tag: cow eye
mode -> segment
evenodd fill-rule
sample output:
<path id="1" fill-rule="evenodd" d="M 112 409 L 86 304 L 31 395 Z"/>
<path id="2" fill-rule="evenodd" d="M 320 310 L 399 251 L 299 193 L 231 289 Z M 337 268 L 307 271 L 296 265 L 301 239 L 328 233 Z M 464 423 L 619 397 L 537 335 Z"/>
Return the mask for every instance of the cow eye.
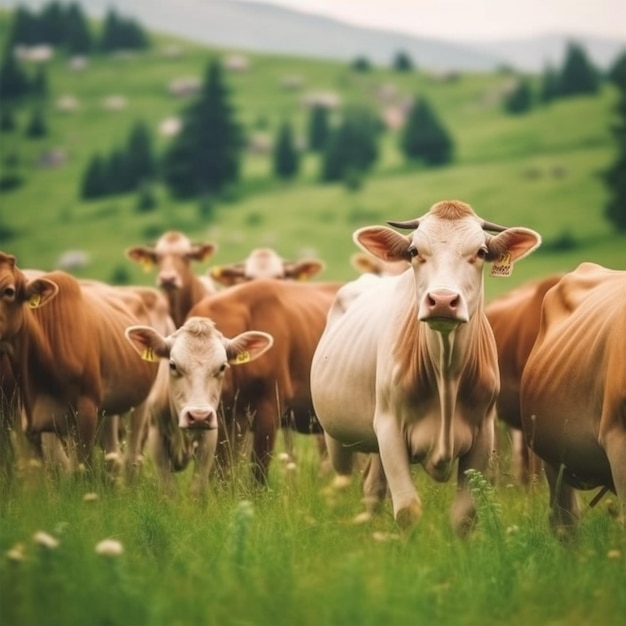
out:
<path id="1" fill-rule="evenodd" d="M 16 291 L 14 287 L 9 286 L 5 288 L 2 292 L 2 296 L 3 298 L 12 299 L 15 297 Z"/>
<path id="2" fill-rule="evenodd" d="M 170 359 L 169 362 L 169 368 L 171 373 L 177 373 L 178 371 L 177 365 L 174 359 Z"/>
<path id="3" fill-rule="evenodd" d="M 228 366 L 228 365 L 226 362 L 222 364 L 219 369 L 218 372 L 219 375 L 223 374 L 226 370 Z"/>
<path id="4" fill-rule="evenodd" d="M 482 247 L 478 250 L 477 255 L 477 257 L 481 259 L 483 259 L 487 258 L 488 254 L 488 250 L 486 247 Z"/>
<path id="5" fill-rule="evenodd" d="M 413 245 L 412 245 L 408 247 L 408 252 L 411 257 L 414 258 L 417 256 L 418 256 L 418 252 L 417 248 Z"/>

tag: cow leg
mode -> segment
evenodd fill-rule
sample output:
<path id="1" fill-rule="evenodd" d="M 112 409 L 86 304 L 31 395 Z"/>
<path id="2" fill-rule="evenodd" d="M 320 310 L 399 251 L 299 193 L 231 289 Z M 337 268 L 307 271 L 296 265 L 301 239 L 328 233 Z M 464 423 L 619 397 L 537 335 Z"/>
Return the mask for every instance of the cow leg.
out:
<path id="1" fill-rule="evenodd" d="M 167 447 L 165 444 L 163 436 L 155 426 L 151 426 L 149 429 L 147 445 L 154 465 L 159 487 L 167 496 L 173 497 L 176 493 L 176 484 L 172 470 L 171 461 Z"/>
<path id="2" fill-rule="evenodd" d="M 364 497 L 363 499 L 365 504 L 367 513 L 370 515 L 377 513 L 385 499 L 387 492 L 387 481 L 382 464 L 380 455 L 372 453 L 368 455 L 367 464 L 364 473 L 363 489 Z"/>
<path id="3" fill-rule="evenodd" d="M 253 475 L 257 483 L 261 485 L 267 484 L 268 474 L 271 457 L 274 449 L 276 436 L 279 425 L 278 415 L 276 414 L 275 403 L 273 399 L 269 401 L 261 402 L 257 407 L 257 411 L 254 419 L 253 430 L 253 449 L 252 453 L 253 471 Z"/>
<path id="4" fill-rule="evenodd" d="M 338 441 L 328 434 L 324 433 L 325 445 L 327 449 L 331 465 L 336 474 L 331 488 L 338 490 L 344 489 L 351 484 L 353 469 L 354 452 L 348 447 L 344 446 Z"/>
<path id="5" fill-rule="evenodd" d="M 98 411 L 96 405 L 91 399 L 84 397 L 78 400 L 75 416 L 75 420 L 77 448 L 77 458 L 79 463 L 89 470 L 93 469 L 92 465 L 93 451 L 95 445 L 97 432 Z"/>
<path id="6" fill-rule="evenodd" d="M 422 513 L 422 505 L 411 476 L 407 446 L 402 434 L 396 426 L 394 417 L 386 414 L 382 419 L 375 416 L 374 421 L 374 428 L 378 440 L 381 464 L 388 481 L 391 494 L 396 522 L 403 528 L 409 528 L 418 522 Z"/>
<path id="7" fill-rule="evenodd" d="M 45 432 L 40 434 L 41 453 L 43 458 L 44 466 L 53 470 L 59 470 L 63 473 L 69 474 L 72 470 L 72 463 L 64 447 L 62 439 L 55 433 Z"/>
<path id="8" fill-rule="evenodd" d="M 127 482 L 133 482 L 137 479 L 143 460 L 142 452 L 146 441 L 146 434 L 148 427 L 148 414 L 147 401 L 144 401 L 132 410 L 129 416 L 130 426 L 124 463 Z"/>
<path id="9" fill-rule="evenodd" d="M 101 414 L 99 421 L 99 441 L 104 451 L 106 468 L 107 473 L 113 480 L 117 476 L 121 465 L 120 456 L 119 429 L 120 417 L 117 415 L 106 416 Z"/>
<path id="10" fill-rule="evenodd" d="M 208 493 L 210 475 L 217 447 L 217 431 L 213 430 L 202 434 L 197 441 L 198 446 L 195 452 L 195 464 L 191 487 L 191 493 L 200 497 L 204 497 Z"/>
<path id="11" fill-rule="evenodd" d="M 550 494 L 550 524 L 552 529 L 556 535 L 569 535 L 576 525 L 580 515 L 580 504 L 575 489 L 562 480 L 561 469 L 546 463 L 545 468 L 546 477 L 548 482 Z"/>
<path id="12" fill-rule="evenodd" d="M 606 452 L 609 462 L 616 494 L 620 504 L 622 517 L 626 516 L 626 431 L 623 430 L 623 425 L 620 425 L 601 437 L 601 442 Z"/>

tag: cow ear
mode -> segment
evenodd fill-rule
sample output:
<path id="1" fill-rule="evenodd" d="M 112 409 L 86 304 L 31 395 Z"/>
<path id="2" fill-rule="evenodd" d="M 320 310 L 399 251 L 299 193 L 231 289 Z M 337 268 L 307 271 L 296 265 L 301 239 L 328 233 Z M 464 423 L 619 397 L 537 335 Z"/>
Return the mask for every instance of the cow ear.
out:
<path id="1" fill-rule="evenodd" d="M 125 331 L 125 336 L 141 357 L 143 359 L 150 362 L 158 362 L 160 358 L 168 358 L 170 353 L 169 345 L 164 337 L 154 329 L 148 326 L 130 326 Z"/>
<path id="2" fill-rule="evenodd" d="M 353 235 L 354 242 L 364 250 L 385 261 L 397 261 L 404 260 L 410 262 L 412 257 L 408 251 L 412 241 L 409 237 L 400 234 L 390 228 L 381 226 L 372 226 L 359 229 Z"/>
<path id="3" fill-rule="evenodd" d="M 325 264 L 323 261 L 315 259 L 305 259 L 307 260 L 296 261 L 285 265 L 285 278 L 291 278 L 304 281 L 308 280 L 325 269 Z"/>
<path id="4" fill-rule="evenodd" d="M 142 246 L 138 246 L 127 249 L 125 253 L 129 259 L 140 264 L 145 271 L 150 271 L 156 263 L 156 254 L 153 249 Z"/>
<path id="5" fill-rule="evenodd" d="M 491 275 L 498 276 L 506 276 L 510 275 L 512 271 L 513 263 L 522 259 L 539 247 L 541 243 L 541 236 L 536 232 L 530 229 L 519 227 L 510 228 L 497 235 L 490 238 L 487 245 L 489 250 L 488 260 L 493 261 L 493 265 Z"/>
<path id="6" fill-rule="evenodd" d="M 223 266 L 213 266 L 208 272 L 208 276 L 220 284 L 227 286 L 231 286 L 237 284 L 242 281 L 244 276 L 243 269 L 243 265 L 239 263 Z"/>
<path id="7" fill-rule="evenodd" d="M 247 331 L 229 340 L 225 338 L 225 345 L 228 359 L 231 364 L 237 365 L 249 362 L 256 359 L 267 351 L 273 344 L 273 337 L 266 333 L 258 331 Z"/>
<path id="8" fill-rule="evenodd" d="M 355 252 L 350 258 L 350 262 L 353 268 L 360 273 L 370 273 L 377 274 L 379 271 L 377 265 L 377 263 L 371 255 L 363 252 Z"/>
<path id="9" fill-rule="evenodd" d="M 190 251 L 185 256 L 190 260 L 202 262 L 207 260 L 214 255 L 217 250 L 217 246 L 212 243 L 203 243 L 199 244 L 193 244 Z"/>
<path id="10" fill-rule="evenodd" d="M 39 278 L 30 281 L 27 283 L 24 294 L 24 299 L 30 308 L 38 308 L 44 305 L 56 296 L 59 290 L 58 284 L 46 278 Z"/>

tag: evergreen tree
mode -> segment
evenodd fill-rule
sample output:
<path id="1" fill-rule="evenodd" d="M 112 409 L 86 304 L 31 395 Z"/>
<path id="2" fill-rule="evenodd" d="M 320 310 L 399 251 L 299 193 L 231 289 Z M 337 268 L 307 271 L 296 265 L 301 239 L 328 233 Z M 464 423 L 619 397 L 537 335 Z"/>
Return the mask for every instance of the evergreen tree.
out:
<path id="1" fill-rule="evenodd" d="M 299 154 L 296 147 L 291 126 L 288 122 L 285 122 L 279 127 L 277 139 L 274 145 L 273 158 L 273 170 L 275 175 L 279 178 L 286 179 L 290 179 L 297 175 L 299 167 Z"/>
<path id="2" fill-rule="evenodd" d="M 367 72 L 371 70 L 371 65 L 369 59 L 363 56 L 357 56 L 352 63 L 352 69 L 359 72 Z"/>
<path id="3" fill-rule="evenodd" d="M 22 6 L 18 6 L 15 12 L 14 17 L 8 39 L 7 50 L 12 53 L 14 48 L 19 45 L 34 45 L 40 43 L 39 32 L 39 22 L 37 17 L 31 13 L 29 9 Z"/>
<path id="4" fill-rule="evenodd" d="M 597 92 L 599 88 L 599 77 L 596 70 L 588 59 L 583 47 L 574 43 L 570 43 L 567 50 L 566 57 L 559 79 L 559 96 L 566 97 L 582 94 L 593 94 Z"/>
<path id="5" fill-rule="evenodd" d="M 40 138 L 48 134 L 48 128 L 44 117 L 43 112 L 40 108 L 36 108 L 33 112 L 29 122 L 26 127 L 26 136 L 33 139 Z"/>
<path id="6" fill-rule="evenodd" d="M 37 98 L 44 99 L 48 97 L 49 90 L 46 70 L 44 66 L 40 65 L 37 69 L 33 78 L 30 89 L 30 93 Z"/>
<path id="7" fill-rule="evenodd" d="M 39 43 L 45 43 L 52 46 L 58 46 L 64 43 L 66 34 L 65 27 L 65 13 L 64 8 L 59 2 L 53 1 L 45 5 L 42 9 L 38 19 L 38 33 Z"/>
<path id="8" fill-rule="evenodd" d="M 451 161 L 453 152 L 453 142 L 449 134 L 437 117 L 427 100 L 420 98 L 415 101 L 410 110 L 405 128 L 401 136 L 401 149 L 407 158 L 413 160 L 421 160 L 426 164 L 432 166 L 445 164 Z"/>
<path id="9" fill-rule="evenodd" d="M 107 175 L 107 169 L 105 161 L 101 155 L 94 155 L 91 159 L 82 178 L 80 192 L 80 197 L 86 200 L 98 198 L 109 194 Z"/>
<path id="10" fill-rule="evenodd" d="M 353 109 L 347 111 L 339 127 L 331 133 L 323 157 L 321 178 L 326 181 L 333 181 L 345 179 L 348 175 L 355 176 L 354 172 L 364 173 L 373 166 L 378 157 L 378 147 L 377 142 L 378 130 L 375 120 L 369 112 L 363 109 Z"/>
<path id="11" fill-rule="evenodd" d="M 605 174 L 605 179 L 610 196 L 605 208 L 605 214 L 607 218 L 619 232 L 626 232 L 626 80 L 618 85 L 619 92 L 618 99 L 615 109 L 617 120 L 611 130 L 617 145 L 617 155 L 615 161 Z"/>
<path id="12" fill-rule="evenodd" d="M 403 51 L 399 51 L 395 56 L 393 62 L 393 70 L 400 72 L 408 72 L 413 70 L 414 66 L 412 61 L 410 57 L 407 53 Z"/>
<path id="13" fill-rule="evenodd" d="M 120 19 L 115 9 L 111 8 L 107 11 L 105 18 L 99 45 L 100 50 L 104 52 L 110 52 L 119 49 L 119 37 Z"/>
<path id="14" fill-rule="evenodd" d="M 0 100 L 7 101 L 16 100 L 28 94 L 30 87 L 28 79 L 13 53 L 13 49 L 10 45 L 5 52 L 0 67 Z"/>
<path id="15" fill-rule="evenodd" d="M 532 93 L 529 80 L 525 78 L 519 80 L 517 85 L 507 97 L 504 102 L 504 107 L 507 112 L 513 114 L 523 114 L 530 110 L 532 106 Z"/>
<path id="16" fill-rule="evenodd" d="M 5 132 L 13 132 L 16 128 L 16 124 L 13 111 L 11 107 L 3 106 L 0 110 L 0 131 Z"/>
<path id="17" fill-rule="evenodd" d="M 543 71 L 541 84 L 539 94 L 539 98 L 542 103 L 547 104 L 559 96 L 559 77 L 557 72 L 551 65 L 547 65 Z"/>
<path id="18" fill-rule="evenodd" d="M 133 188 L 137 187 L 140 183 L 153 179 L 156 174 L 156 160 L 153 153 L 151 135 L 145 123 L 138 121 L 133 127 L 130 133 L 128 140 L 125 160 L 129 178 L 131 179 Z"/>
<path id="19" fill-rule="evenodd" d="M 327 142 L 330 131 L 329 120 L 329 111 L 327 107 L 316 105 L 311 109 L 309 120 L 308 133 L 308 149 L 318 152 L 323 150 Z"/>
<path id="20" fill-rule="evenodd" d="M 608 79 L 618 87 L 626 85 L 626 51 L 624 49 L 611 65 L 607 74 Z"/>
<path id="21" fill-rule="evenodd" d="M 166 152 L 163 161 L 163 174 L 166 182 L 174 196 L 184 198 L 202 194 L 220 192 L 229 184 L 237 181 L 239 177 L 242 142 L 242 132 L 235 120 L 234 113 L 229 101 L 229 93 L 222 77 L 222 70 L 219 61 L 215 59 L 209 62 L 205 79 L 198 97 L 184 112 L 182 128 Z"/>
<path id="22" fill-rule="evenodd" d="M 66 12 L 66 38 L 65 43 L 69 54 L 74 55 L 85 55 L 91 52 L 94 46 L 93 38 L 86 19 L 79 4 L 71 3 Z"/>
<path id="23" fill-rule="evenodd" d="M 106 163 L 106 171 L 107 187 L 108 193 L 115 194 L 126 193 L 133 190 L 136 186 L 136 182 L 131 169 L 128 164 L 127 154 L 125 150 L 116 147 L 110 154 Z"/>

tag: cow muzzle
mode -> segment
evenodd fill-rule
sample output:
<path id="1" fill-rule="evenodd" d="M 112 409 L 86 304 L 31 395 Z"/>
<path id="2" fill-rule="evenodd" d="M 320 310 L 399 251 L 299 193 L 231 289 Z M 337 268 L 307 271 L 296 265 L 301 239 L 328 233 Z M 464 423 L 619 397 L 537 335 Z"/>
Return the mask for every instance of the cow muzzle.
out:
<path id="1" fill-rule="evenodd" d="M 179 418 L 179 427 L 183 429 L 193 429 L 214 430 L 218 428 L 218 423 L 216 411 L 211 407 L 185 407 L 181 412 Z"/>
<path id="2" fill-rule="evenodd" d="M 458 327 L 459 325 L 468 321 L 468 313 L 464 298 L 457 292 L 446 289 L 429 290 L 425 295 L 421 303 L 418 314 L 418 319 L 427 323 L 431 329 L 441 332 L 448 332 Z"/>
<path id="3" fill-rule="evenodd" d="M 169 291 L 173 291 L 181 288 L 181 282 L 180 278 L 176 272 L 170 272 L 162 271 L 157 278 L 157 283 L 159 287 L 165 290 Z"/>

